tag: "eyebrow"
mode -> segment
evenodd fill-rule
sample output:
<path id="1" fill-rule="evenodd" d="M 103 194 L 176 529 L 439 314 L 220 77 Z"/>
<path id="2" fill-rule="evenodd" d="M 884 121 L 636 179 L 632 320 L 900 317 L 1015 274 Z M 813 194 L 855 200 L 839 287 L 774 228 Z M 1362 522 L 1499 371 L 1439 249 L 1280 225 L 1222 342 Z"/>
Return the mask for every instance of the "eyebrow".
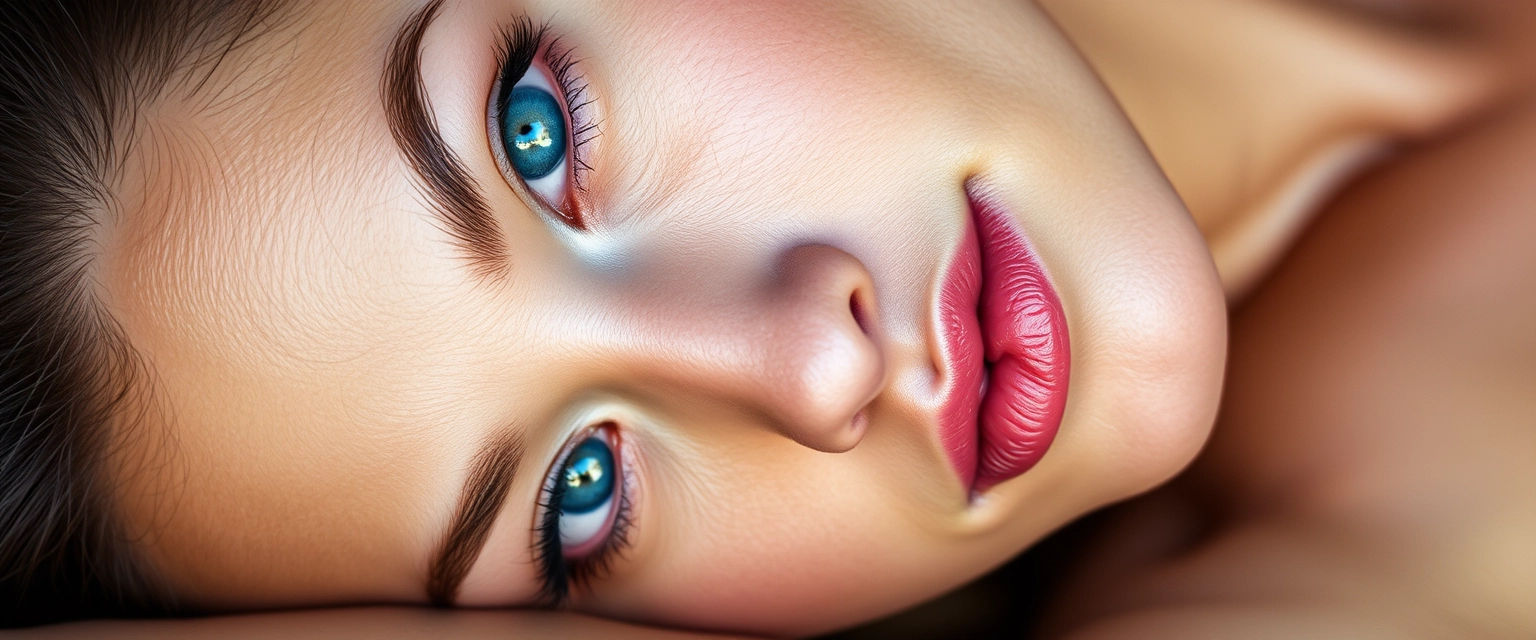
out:
<path id="1" fill-rule="evenodd" d="M 515 430 L 508 429 L 486 442 L 477 455 L 460 495 L 456 512 L 428 568 L 427 591 L 431 602 L 438 606 L 450 606 L 454 603 L 461 583 L 481 551 L 507 495 L 523 453 L 522 439 Z"/>
<path id="2" fill-rule="evenodd" d="M 420 45 L 427 30 L 439 13 L 443 0 L 434 0 L 411 15 L 395 35 L 386 61 L 381 90 L 383 107 L 395 143 L 418 177 L 434 210 L 456 243 L 467 255 L 475 272 L 484 276 L 500 275 L 506 268 L 506 244 L 488 204 L 469 170 L 442 138 L 422 79 Z"/>

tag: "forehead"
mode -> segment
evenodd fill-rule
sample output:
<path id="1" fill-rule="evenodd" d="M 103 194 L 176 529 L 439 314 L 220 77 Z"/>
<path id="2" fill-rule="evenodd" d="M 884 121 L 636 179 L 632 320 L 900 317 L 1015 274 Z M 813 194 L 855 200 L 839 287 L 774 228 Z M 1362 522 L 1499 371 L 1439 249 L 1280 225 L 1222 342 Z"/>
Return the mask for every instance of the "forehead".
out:
<path id="1" fill-rule="evenodd" d="M 154 407 L 143 424 L 124 425 L 123 508 L 131 525 L 148 530 L 151 552 L 175 581 L 288 594 L 302 603 L 306 584 L 332 584 L 342 594 L 414 593 L 420 582 L 419 550 L 435 523 L 421 516 L 452 504 L 453 476 L 438 472 L 462 455 L 423 428 L 477 408 L 442 406 L 440 388 L 458 378 L 447 354 L 418 358 L 409 372 L 399 367 L 394 354 L 419 352 L 447 327 L 422 321 L 464 281 L 451 269 L 403 170 L 378 106 L 381 53 L 408 8 L 340 2 L 306 6 L 282 27 L 232 52 L 195 96 L 171 92 L 150 110 L 123 181 L 123 214 L 106 233 L 101 285 L 115 317 L 149 364 Z M 252 559 L 270 561 L 266 572 L 249 571 Z"/>

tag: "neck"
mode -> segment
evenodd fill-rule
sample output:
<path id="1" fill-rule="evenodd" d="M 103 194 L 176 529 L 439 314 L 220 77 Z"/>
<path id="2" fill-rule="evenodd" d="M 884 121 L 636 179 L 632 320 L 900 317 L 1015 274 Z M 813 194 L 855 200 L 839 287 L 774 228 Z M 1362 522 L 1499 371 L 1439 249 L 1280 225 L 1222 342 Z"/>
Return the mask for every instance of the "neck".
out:
<path id="1" fill-rule="evenodd" d="M 1436 133 L 1486 103 L 1498 85 L 1491 65 L 1451 44 L 1314 3 L 1280 0 L 1041 0 L 1110 88 L 1183 199 L 1209 244 L 1230 299 L 1242 294 L 1269 269 L 1332 191 L 1396 143 Z"/>

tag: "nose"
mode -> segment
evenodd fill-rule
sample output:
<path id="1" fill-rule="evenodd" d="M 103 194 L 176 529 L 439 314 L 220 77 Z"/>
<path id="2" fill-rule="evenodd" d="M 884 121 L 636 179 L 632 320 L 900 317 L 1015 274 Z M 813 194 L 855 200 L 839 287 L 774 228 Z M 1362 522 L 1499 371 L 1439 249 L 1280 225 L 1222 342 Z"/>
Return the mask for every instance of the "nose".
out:
<path id="1" fill-rule="evenodd" d="M 845 452 L 859 443 L 867 426 L 862 409 L 874 399 L 885 382 L 884 356 L 877 343 L 878 312 L 872 279 L 862 263 L 847 253 L 826 245 L 806 245 L 783 252 L 767 284 L 759 287 L 723 286 L 707 294 L 693 290 L 677 297 L 689 302 L 670 305 L 664 313 L 646 314 L 663 322 L 650 321 L 647 332 L 661 348 L 650 351 L 651 372 L 695 391 L 713 394 L 763 417 L 780 433 L 805 446 L 825 452 Z"/>
<path id="2" fill-rule="evenodd" d="M 862 263 L 843 251 L 822 244 L 799 247 L 786 253 L 780 264 L 774 308 L 770 312 L 772 330 L 767 352 L 763 403 L 772 410 L 783 434 L 812 449 L 833 452 L 846 451 L 861 441 L 867 422 L 859 412 L 879 393 L 884 377 L 884 358 L 872 334 L 877 322 L 872 280 Z"/>

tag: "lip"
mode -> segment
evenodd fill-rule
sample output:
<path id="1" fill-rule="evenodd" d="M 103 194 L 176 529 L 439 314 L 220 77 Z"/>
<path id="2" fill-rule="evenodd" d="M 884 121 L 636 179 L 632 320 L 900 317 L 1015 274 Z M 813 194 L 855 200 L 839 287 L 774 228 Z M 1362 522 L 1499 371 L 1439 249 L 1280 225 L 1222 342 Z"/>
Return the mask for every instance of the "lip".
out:
<path id="1" fill-rule="evenodd" d="M 1018 229 L 1014 218 L 1001 205 L 968 192 L 972 215 L 947 273 L 940 296 L 939 319 L 949 366 L 948 399 L 939 413 L 940 441 L 961 480 L 975 494 L 1026 472 L 1042 458 L 1056 437 L 1065 405 L 1070 366 L 1069 342 L 1063 308 L 1036 254 Z"/>

